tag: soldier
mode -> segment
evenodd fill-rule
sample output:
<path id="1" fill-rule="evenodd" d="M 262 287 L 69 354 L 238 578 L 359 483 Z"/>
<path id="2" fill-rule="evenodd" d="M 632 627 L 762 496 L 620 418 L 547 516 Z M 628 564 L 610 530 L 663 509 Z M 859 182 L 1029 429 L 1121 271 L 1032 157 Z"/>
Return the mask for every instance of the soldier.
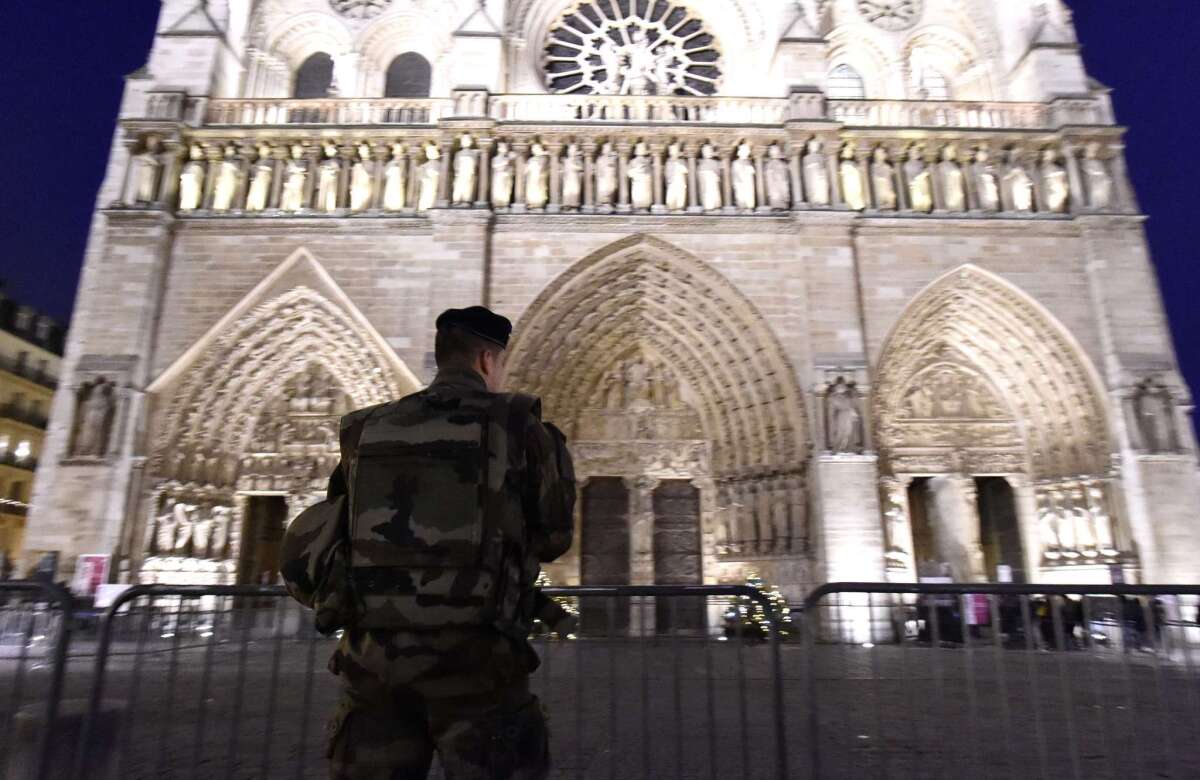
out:
<path id="1" fill-rule="evenodd" d="M 570 548 L 573 530 L 574 474 L 563 436 L 552 426 L 541 422 L 538 398 L 501 392 L 511 322 L 480 306 L 444 312 L 438 319 L 435 354 L 439 373 L 427 389 L 393 402 L 353 412 L 341 421 L 341 462 L 331 478 L 326 500 L 304 512 L 289 528 L 284 544 L 282 573 L 292 595 L 317 611 L 317 628 L 325 633 L 345 629 L 329 668 L 342 678 L 343 697 L 329 728 L 328 754 L 333 778 L 424 778 L 437 751 L 448 778 L 544 778 L 549 764 L 546 723 L 539 701 L 529 692 L 528 677 L 540 662 L 527 640 L 535 609 L 544 605 L 534 587 L 541 562 L 552 561 Z"/>

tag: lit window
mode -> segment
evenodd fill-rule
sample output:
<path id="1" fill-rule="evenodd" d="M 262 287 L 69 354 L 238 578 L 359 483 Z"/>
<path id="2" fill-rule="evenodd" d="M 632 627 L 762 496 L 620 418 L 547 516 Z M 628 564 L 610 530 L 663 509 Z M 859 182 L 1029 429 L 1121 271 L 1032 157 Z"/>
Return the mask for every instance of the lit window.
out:
<path id="1" fill-rule="evenodd" d="M 17 460 L 22 461 L 30 457 L 32 451 L 31 448 L 31 444 L 29 440 L 21 440 L 14 451 L 14 454 Z"/>
<path id="2" fill-rule="evenodd" d="M 863 79 L 853 68 L 845 64 L 839 64 L 829 74 L 827 91 L 830 99 L 838 99 L 856 100 L 865 98 L 865 89 Z"/>

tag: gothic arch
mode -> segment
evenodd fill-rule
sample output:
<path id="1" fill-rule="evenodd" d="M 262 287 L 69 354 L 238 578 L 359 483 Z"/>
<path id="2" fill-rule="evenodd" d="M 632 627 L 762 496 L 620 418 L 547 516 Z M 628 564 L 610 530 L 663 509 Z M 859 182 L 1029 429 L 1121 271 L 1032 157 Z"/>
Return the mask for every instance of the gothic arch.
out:
<path id="1" fill-rule="evenodd" d="M 713 477 L 733 479 L 801 472 L 808 451 L 802 394 L 783 349 L 750 301 L 717 271 L 682 250 L 650 236 L 632 236 L 584 258 L 553 282 L 531 305 L 519 324 L 509 360 L 512 385 L 542 395 L 548 417 L 575 426 L 570 414 L 585 406 L 615 357 L 639 342 L 667 361 L 691 391 L 690 402 L 700 416 L 706 437 L 712 444 Z"/>
<path id="2" fill-rule="evenodd" d="M 1107 475 L 1112 448 L 1102 386 L 1093 365 L 1070 334 L 1034 299 L 994 274 L 968 264 L 936 280 L 912 301 L 881 348 L 875 382 L 874 415 L 885 472 L 904 471 L 899 444 L 906 405 L 922 373 L 937 365 L 957 366 L 966 375 L 977 375 L 983 382 L 975 392 L 994 397 L 993 413 L 979 416 L 992 418 L 992 423 L 1013 420 L 1023 442 L 1025 469 L 1035 481 Z"/>

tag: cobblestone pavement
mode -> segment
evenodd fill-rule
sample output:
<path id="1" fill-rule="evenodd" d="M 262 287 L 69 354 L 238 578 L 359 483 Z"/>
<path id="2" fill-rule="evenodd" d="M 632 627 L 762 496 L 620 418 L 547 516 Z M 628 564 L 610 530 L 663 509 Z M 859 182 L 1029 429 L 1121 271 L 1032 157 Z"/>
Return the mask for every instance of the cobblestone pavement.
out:
<path id="1" fill-rule="evenodd" d="M 806 777 L 816 764 L 822 777 L 1200 777 L 1200 676 L 1192 663 L 1145 653 L 1090 655 L 1085 653 L 899 646 L 819 646 L 811 654 L 798 644 L 782 646 L 784 710 L 790 777 Z M 534 684 L 551 715 L 556 777 L 768 778 L 777 776 L 770 654 L 765 645 L 666 639 L 553 643 L 543 647 L 544 664 Z M 117 737 L 112 777 L 324 777 L 325 723 L 336 695 L 336 681 L 323 670 L 333 642 L 248 630 L 224 638 L 156 636 L 142 645 L 119 640 L 109 664 L 105 699 L 123 702 L 127 714 Z M 76 641 L 67 679 L 66 699 L 88 696 L 94 643 Z M 21 679 L 25 701 L 35 700 L 49 676 L 43 659 L 30 658 Z M 0 710 L 7 718 L 17 662 L 0 658 Z"/>

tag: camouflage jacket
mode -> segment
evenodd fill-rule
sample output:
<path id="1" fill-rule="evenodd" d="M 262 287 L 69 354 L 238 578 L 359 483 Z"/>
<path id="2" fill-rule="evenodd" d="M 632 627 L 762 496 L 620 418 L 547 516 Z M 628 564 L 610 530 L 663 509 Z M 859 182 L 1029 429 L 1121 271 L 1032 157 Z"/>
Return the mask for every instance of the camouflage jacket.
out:
<path id="1" fill-rule="evenodd" d="M 370 586 L 351 574 L 347 548 L 350 507 L 355 499 L 353 481 L 359 458 L 359 444 L 366 426 L 386 426 L 389 409 L 404 400 L 354 412 L 343 419 L 341 430 L 341 462 L 330 479 L 326 500 L 304 512 L 292 525 L 285 540 L 283 575 L 294 597 L 317 610 L 318 628 L 327 632 L 339 627 L 355 629 L 357 625 L 376 625 L 370 610 L 390 608 L 372 601 Z M 508 426 L 519 435 L 519 445 L 507 448 L 512 455 L 503 482 L 518 494 L 522 524 L 524 558 L 518 568 L 521 620 L 511 633 L 515 637 L 527 630 L 539 562 L 552 561 L 570 548 L 573 533 L 574 477 L 569 454 L 560 432 L 539 420 L 540 410 L 533 398 L 526 414 Z M 441 372 L 430 387 L 441 399 L 489 397 L 481 377 L 471 371 Z M 442 631 L 439 637 L 414 636 L 409 638 L 387 636 L 388 656 L 395 658 L 396 643 L 410 642 L 415 653 L 419 647 L 440 656 L 456 638 Z M 346 652 L 355 637 L 362 641 L 363 632 L 351 630 L 344 639 Z M 454 634 L 460 633 L 448 612 L 447 627 Z M 464 627 L 461 631 L 464 640 L 478 632 Z M 379 439 L 374 429 L 368 439 Z"/>

